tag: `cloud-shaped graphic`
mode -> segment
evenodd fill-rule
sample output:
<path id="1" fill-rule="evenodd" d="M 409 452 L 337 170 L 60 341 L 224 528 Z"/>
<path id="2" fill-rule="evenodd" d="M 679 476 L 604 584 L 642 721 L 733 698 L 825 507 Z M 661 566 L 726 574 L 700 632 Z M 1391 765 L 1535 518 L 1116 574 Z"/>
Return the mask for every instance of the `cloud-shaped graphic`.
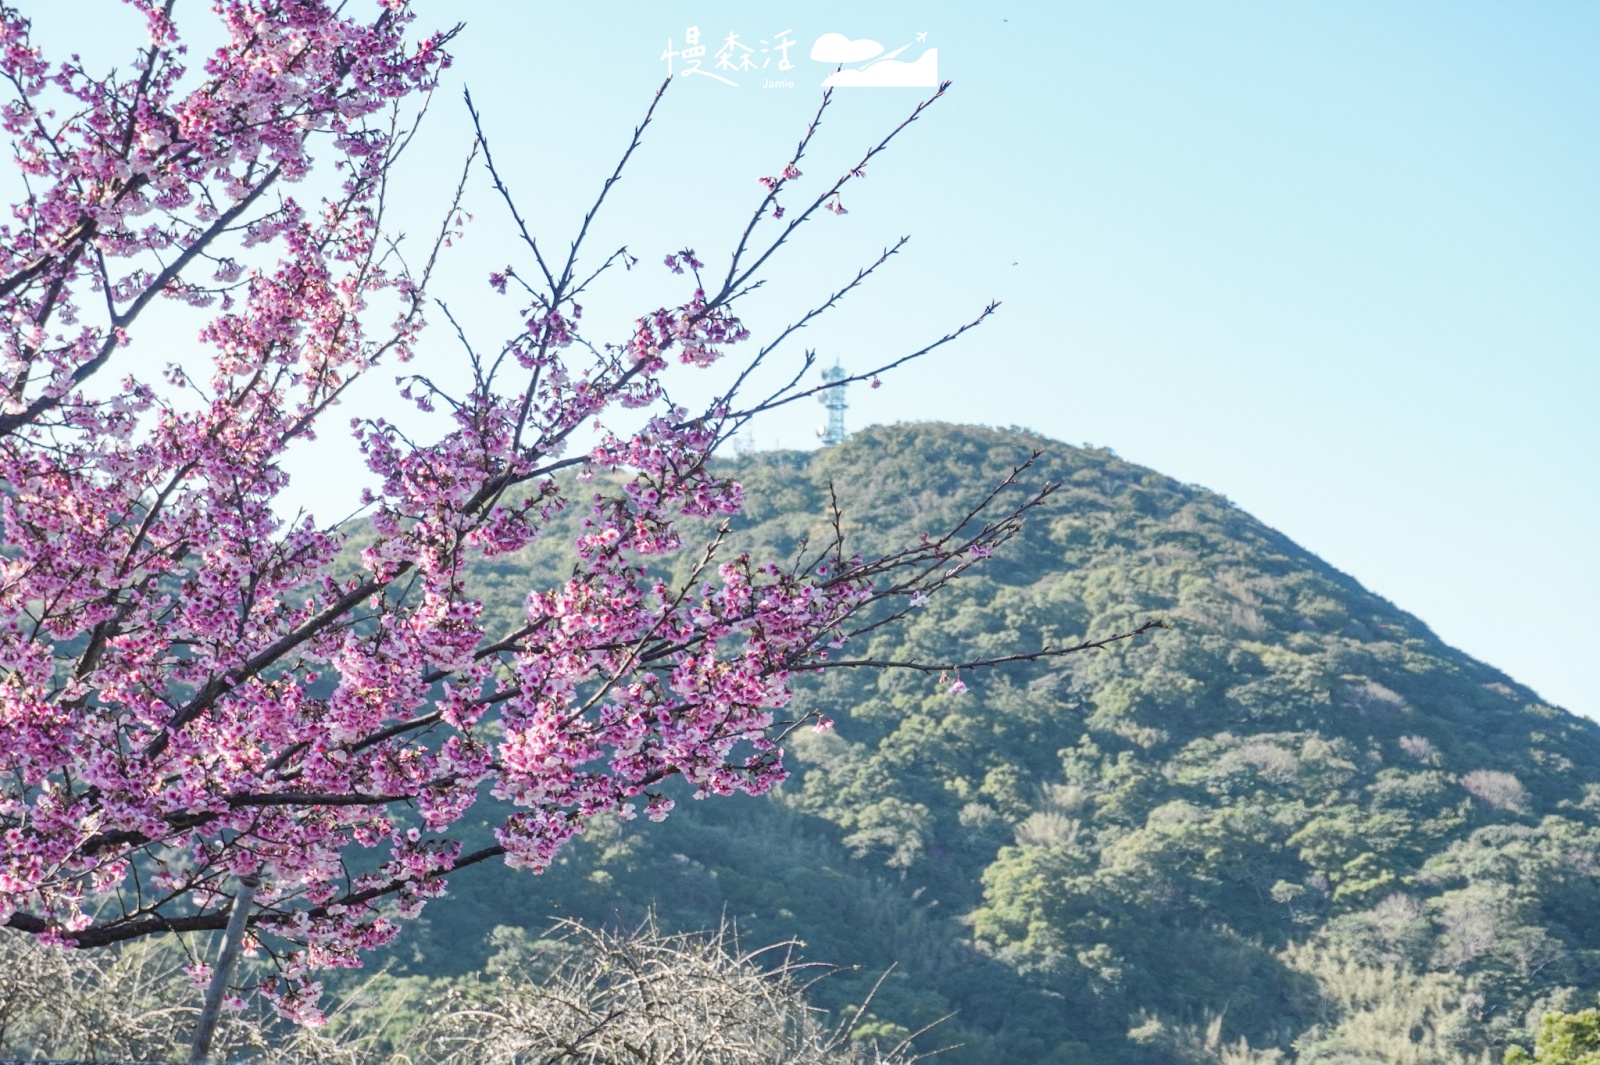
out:
<path id="1" fill-rule="evenodd" d="M 867 39 L 852 40 L 842 33 L 830 32 L 819 38 L 814 44 L 810 53 L 810 59 L 830 63 L 857 63 L 872 59 L 883 52 L 883 46 L 878 42 Z"/>
<path id="2" fill-rule="evenodd" d="M 934 87 L 938 86 L 937 61 L 937 48 L 928 48 L 914 63 L 885 59 L 861 69 L 848 69 L 837 71 L 824 80 L 823 86 L 860 87 Z"/>

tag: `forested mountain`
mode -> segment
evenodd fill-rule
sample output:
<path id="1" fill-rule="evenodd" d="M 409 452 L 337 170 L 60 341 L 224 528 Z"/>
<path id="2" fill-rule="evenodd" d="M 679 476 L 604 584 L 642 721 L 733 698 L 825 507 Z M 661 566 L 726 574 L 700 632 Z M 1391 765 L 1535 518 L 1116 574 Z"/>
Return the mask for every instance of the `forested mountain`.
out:
<path id="1" fill-rule="evenodd" d="M 951 1015 L 918 1045 L 962 1044 L 944 1062 L 1454 1062 L 1498 1058 L 1546 1009 L 1589 1004 L 1600 978 L 1600 730 L 1438 640 L 1425 625 L 1212 493 L 1117 459 L 1023 433 L 942 424 L 872 428 L 822 452 L 756 454 L 732 461 L 751 501 L 736 531 L 743 545 L 788 556 L 801 536 L 823 537 L 833 487 L 851 540 L 870 553 L 951 524 L 1036 447 L 1044 454 L 1023 480 L 1061 485 L 1001 554 L 852 655 L 939 662 L 1106 635 L 1158 617 L 1170 626 L 1109 650 L 970 674 L 960 695 L 923 673 L 843 669 L 822 675 L 799 696 L 838 722 L 832 732 L 792 736 L 789 781 L 771 797 L 683 802 L 665 823 L 597 823 L 542 877 L 484 868 L 463 873 L 390 959 L 404 988 L 472 972 L 487 960 L 494 925 L 542 927 L 552 914 L 631 923 L 654 907 L 664 927 L 695 929 L 734 917 L 748 943 L 798 936 L 816 960 L 858 967 L 816 987 L 819 1005 L 846 1009 L 893 962 L 863 1034 L 883 1036 Z M 481 575 L 492 609 L 514 613 L 531 582 L 560 568 L 552 549 L 537 546 Z"/>

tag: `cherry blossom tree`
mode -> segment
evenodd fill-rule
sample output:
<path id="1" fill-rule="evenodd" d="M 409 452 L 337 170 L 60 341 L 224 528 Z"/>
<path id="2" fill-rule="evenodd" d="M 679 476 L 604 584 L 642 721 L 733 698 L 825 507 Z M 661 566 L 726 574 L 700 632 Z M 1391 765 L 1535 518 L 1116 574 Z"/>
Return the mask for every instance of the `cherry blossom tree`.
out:
<path id="1" fill-rule="evenodd" d="M 128 0 L 144 17 L 149 37 L 125 75 L 44 58 L 19 12 L 0 7 L 0 64 L 21 192 L 0 240 L 0 518 L 0 923 L 64 946 L 90 947 L 226 925 L 238 877 L 260 882 L 249 926 L 277 967 L 261 988 L 286 1016 L 315 1020 L 316 970 L 353 965 L 445 889 L 447 872 L 494 858 L 538 870 L 598 812 L 667 814 L 661 783 L 678 776 L 696 795 L 763 792 L 783 778 L 781 737 L 811 715 L 788 710 L 795 678 L 818 668 L 907 667 L 935 672 L 987 663 L 880 663 L 844 652 L 852 638 L 894 621 L 1004 543 L 1045 494 L 995 490 L 956 527 L 878 559 L 851 556 L 840 535 L 793 560 L 756 559 L 727 546 L 742 490 L 709 462 L 715 448 L 754 416 L 811 395 L 804 355 L 785 388 L 752 402 L 743 395 L 753 373 L 797 330 L 855 290 L 899 250 L 898 244 L 757 348 L 734 309 L 792 234 L 822 211 L 842 212 L 841 191 L 945 90 L 941 88 L 828 188 L 802 199 L 791 195 L 818 123 L 774 176 L 759 179 L 749 224 L 715 275 L 692 250 L 665 257 L 682 301 L 643 314 L 608 344 L 583 339 L 580 298 L 610 270 L 636 262 L 623 250 L 582 266 L 585 235 L 651 120 L 647 114 L 565 256 L 546 255 L 509 192 L 469 98 L 476 143 L 427 254 L 407 260 L 385 223 L 386 190 L 443 67 L 452 30 L 417 36 L 405 1 L 217 0 L 227 43 L 191 68 L 168 0 Z M 381 417 L 352 424 L 373 483 L 359 502 L 367 539 L 351 576 L 349 526 L 281 516 L 285 450 L 336 425 L 330 411 L 363 374 L 417 357 L 429 282 L 460 219 L 463 189 L 475 173 L 497 190 L 528 258 L 489 282 L 522 306 L 523 328 L 486 356 L 466 341 L 472 382 L 457 395 L 415 367 L 394 398 L 449 417 L 436 439 L 415 440 Z M 525 548 L 571 510 L 583 513 L 570 579 L 528 591 L 524 619 L 511 631 L 488 631 L 466 581 L 472 563 Z M 158 296 L 203 310 L 204 375 L 132 343 Z M 733 386 L 700 411 L 670 403 L 662 385 L 669 366 L 703 367 L 748 349 Z M 467 853 L 450 830 L 485 792 L 514 806 L 491 845 Z M 845 383 L 870 379 L 966 333 L 994 308 L 956 330 Z M 688 551 L 700 561 L 689 580 L 669 584 L 662 561 Z M 1007 657 L 1024 661 L 1073 651 L 1049 646 Z M 686 529 L 720 530 L 688 545 Z"/>

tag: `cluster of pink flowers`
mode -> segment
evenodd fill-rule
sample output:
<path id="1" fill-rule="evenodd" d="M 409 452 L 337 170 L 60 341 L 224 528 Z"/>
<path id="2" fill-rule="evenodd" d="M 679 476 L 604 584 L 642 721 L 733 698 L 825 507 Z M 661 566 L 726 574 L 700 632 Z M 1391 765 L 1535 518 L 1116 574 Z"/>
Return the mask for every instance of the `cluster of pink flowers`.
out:
<path id="1" fill-rule="evenodd" d="M 368 6 L 314 0 L 226 0 L 217 4 L 228 38 L 189 89 L 176 29 L 159 0 L 129 0 L 147 16 L 148 41 L 127 75 L 94 77 L 74 61 L 51 66 L 30 42 L 27 19 L 0 7 L 0 71 L 18 93 L 0 112 L 32 191 L 0 233 L 0 690 L 0 924 L 80 947 L 224 924 L 234 877 L 260 876 L 253 933 L 280 970 L 262 988 L 288 1017 L 316 1020 L 317 969 L 354 965 L 444 890 L 448 871 L 492 856 L 539 870 L 599 811 L 665 817 L 672 804 L 658 785 L 679 776 L 700 796 L 767 790 L 785 775 L 775 730 L 820 714 L 783 719 L 794 673 L 823 661 L 864 606 L 919 597 L 1012 533 L 1005 522 L 869 563 L 840 556 L 787 567 L 709 549 L 690 583 L 669 586 L 656 562 L 683 549 L 684 519 L 727 520 L 742 508 L 740 487 L 707 465 L 733 414 L 723 402 L 697 417 L 663 403 L 661 375 L 673 362 L 706 367 L 749 335 L 730 306 L 748 271 L 709 295 L 691 250 L 665 258 L 671 271 L 694 270 L 696 286 L 681 304 L 642 315 L 618 345 L 580 347 L 570 261 L 524 311 L 526 329 L 451 407 L 439 439 L 418 444 L 381 418 L 352 424 L 375 483 L 366 495 L 371 535 L 355 572 L 335 565 L 347 546 L 341 528 L 279 517 L 284 450 L 319 427 L 351 381 L 383 360 L 412 356 L 427 282 L 383 255 L 380 184 L 400 149 L 386 111 L 435 84 L 449 34 L 410 39 L 404 0 Z M 570 580 L 528 593 L 524 622 L 513 632 L 488 632 L 465 579 L 470 563 L 530 545 L 559 511 L 586 506 Z M 145 307 L 158 295 L 213 309 L 199 339 L 211 356 L 209 379 L 126 354 Z M 447 834 L 485 787 L 517 808 L 488 849 L 467 855 Z M 615 407 L 657 409 L 644 425 L 570 457 L 574 434 Z M 313 143 L 334 156 L 343 183 L 317 203 L 286 191 L 311 169 Z M 401 392 L 427 410 L 442 394 L 419 376 Z M 391 330 L 370 329 L 380 303 L 397 307 Z M 518 275 L 509 268 L 489 281 L 502 294 Z M 771 186 L 801 177 L 793 162 Z"/>
<path id="2" fill-rule="evenodd" d="M 190 73 L 167 4 L 137 0 L 149 37 L 125 73 L 97 77 L 77 61 L 47 62 L 18 11 L 0 7 L 0 71 L 15 93 L 0 112 L 31 194 L 0 228 L 0 429 L 0 678 L 0 922 L 75 944 L 116 941 L 111 929 L 154 931 L 165 917 L 196 920 L 226 905 L 227 875 L 271 870 L 263 913 L 288 916 L 281 899 L 328 903 L 346 891 L 340 849 L 384 820 L 381 805 L 310 807 L 290 796 L 324 787 L 346 804 L 357 788 L 414 789 L 419 770 L 406 758 L 360 758 L 337 746 L 332 701 L 309 695 L 320 670 L 360 659 L 342 627 L 318 623 L 342 591 L 324 577 L 343 540 L 308 521 L 286 526 L 272 508 L 285 480 L 278 461 L 352 379 L 389 348 L 405 356 L 419 327 L 420 294 L 410 278 L 388 274 L 378 260 L 378 184 L 395 153 L 384 111 L 433 85 L 445 60 L 442 35 L 408 40 L 409 12 L 399 3 L 348 14 L 318 0 L 218 2 L 227 42 Z M 214 309 L 199 339 L 212 353 L 210 380 L 123 354 L 156 296 Z M 313 147 L 335 157 L 344 181 L 318 205 L 302 204 L 288 190 L 310 171 Z M 387 932 L 366 919 L 346 937 L 325 920 L 300 940 L 342 956 Z M 374 341 L 362 322 L 371 298 L 388 292 L 400 304 L 393 331 Z M 425 880 L 447 857 L 419 865 L 410 842 L 393 856 L 403 875 Z M 383 693 L 366 700 L 387 718 Z"/>

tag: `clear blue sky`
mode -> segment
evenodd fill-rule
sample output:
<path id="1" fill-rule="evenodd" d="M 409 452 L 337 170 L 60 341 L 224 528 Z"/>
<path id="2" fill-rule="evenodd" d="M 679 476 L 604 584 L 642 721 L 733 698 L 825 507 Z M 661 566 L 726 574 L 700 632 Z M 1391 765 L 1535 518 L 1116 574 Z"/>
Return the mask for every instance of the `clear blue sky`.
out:
<path id="1" fill-rule="evenodd" d="M 998 297 L 1002 312 L 979 332 L 871 391 L 852 390 L 851 424 L 930 418 L 1028 427 L 1065 441 L 1110 446 L 1124 457 L 1220 492 L 1560 706 L 1600 718 L 1600 49 L 1600 5 L 1571 3 L 1080 4 L 562 3 L 418 0 L 424 20 L 468 22 L 402 205 L 418 212 L 437 202 L 468 139 L 456 93 L 468 82 L 535 227 L 563 246 L 666 69 L 659 54 L 696 25 L 713 52 L 731 31 L 752 44 L 790 30 L 795 89 L 678 78 L 597 235 L 596 250 L 627 242 L 648 266 L 687 243 L 715 265 L 815 106 L 825 67 L 806 58 L 812 42 L 829 31 L 913 48 L 937 47 L 940 73 L 956 86 L 844 200 L 851 213 L 812 225 L 747 315 L 756 326 L 777 324 L 903 232 L 914 237 L 897 268 L 804 342 L 853 369 L 929 341 Z M 915 89 L 841 89 L 807 179 L 830 177 L 916 101 Z M 474 196 L 475 221 L 444 291 L 492 339 L 480 278 L 517 254 L 491 199 Z M 598 337 L 620 335 L 630 315 L 676 295 L 657 270 L 636 271 L 585 315 Z M 305 498 L 330 515 L 348 482 L 347 454 L 327 438 L 293 466 Z M 812 447 L 821 409 L 809 403 L 758 428 L 758 446 Z M 64 41 L 98 0 L 56 1 L 40 26 Z M 108 41 L 114 18 L 96 22 L 95 46 Z"/>

